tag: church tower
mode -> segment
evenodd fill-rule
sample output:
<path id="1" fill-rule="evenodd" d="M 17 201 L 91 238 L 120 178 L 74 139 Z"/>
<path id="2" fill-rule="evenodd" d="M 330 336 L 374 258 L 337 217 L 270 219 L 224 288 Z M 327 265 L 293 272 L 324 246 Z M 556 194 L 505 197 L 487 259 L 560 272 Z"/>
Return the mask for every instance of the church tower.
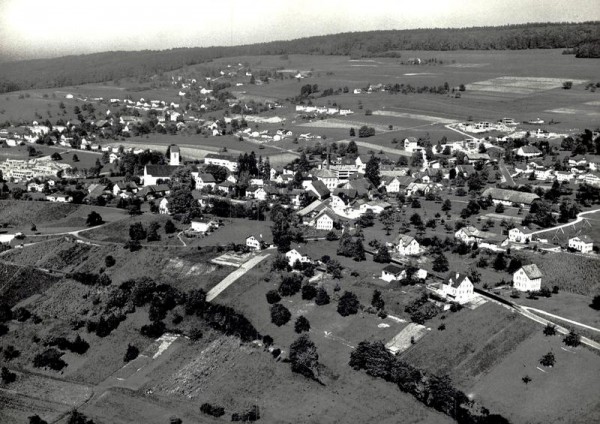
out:
<path id="1" fill-rule="evenodd" d="M 170 148 L 170 160 L 169 164 L 172 166 L 179 166 L 180 164 L 180 150 L 178 146 L 176 145 L 171 145 Z"/>

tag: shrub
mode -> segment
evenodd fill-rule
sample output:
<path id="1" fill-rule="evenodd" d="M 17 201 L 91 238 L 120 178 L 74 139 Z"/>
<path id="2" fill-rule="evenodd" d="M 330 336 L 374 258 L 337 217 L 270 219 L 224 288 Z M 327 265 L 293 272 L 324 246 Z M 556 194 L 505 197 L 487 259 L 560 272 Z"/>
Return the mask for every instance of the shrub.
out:
<path id="1" fill-rule="evenodd" d="M 155 321 L 150 324 L 142 326 L 140 330 L 141 334 L 147 337 L 153 338 L 157 338 L 163 335 L 166 329 L 165 324 L 161 321 Z"/>
<path id="2" fill-rule="evenodd" d="M 303 316 L 300 316 L 296 319 L 295 324 L 295 332 L 298 333 L 306 332 L 310 331 L 310 324 L 308 320 Z"/>
<path id="3" fill-rule="evenodd" d="M 580 335 L 571 330 L 563 339 L 563 343 L 564 343 L 568 346 L 575 347 L 579 346 L 581 343 L 581 339 Z"/>
<path id="4" fill-rule="evenodd" d="M 203 413 L 217 418 L 223 416 L 225 413 L 224 408 L 220 406 L 216 405 L 212 405 L 208 403 L 203 403 L 200 408 L 200 411 Z"/>
<path id="5" fill-rule="evenodd" d="M 1 379 L 4 384 L 9 384 L 15 381 L 16 381 L 16 374 L 10 371 L 6 367 L 2 367 L 0 375 Z"/>
<path id="6" fill-rule="evenodd" d="M 50 348 L 39 354 L 34 357 L 33 363 L 34 367 L 39 368 L 45 368 L 47 367 L 53 370 L 59 371 L 68 365 L 64 360 L 60 359 L 64 353 L 61 352 L 54 348 Z"/>
<path id="7" fill-rule="evenodd" d="M 291 313 L 286 307 L 278 303 L 271 306 L 271 311 L 270 309 L 271 317 L 271 322 L 276 325 L 279 326 L 285 325 L 291 318 Z"/>
<path id="8" fill-rule="evenodd" d="M 543 356 L 540 360 L 540 364 L 546 367 L 550 367 L 554 366 L 555 362 L 555 357 L 553 353 L 551 352 L 549 352 Z"/>
<path id="9" fill-rule="evenodd" d="M 556 335 L 556 327 L 553 325 L 549 323 L 548 323 L 545 328 L 544 327 L 543 334 L 546 336 L 551 336 Z"/>
<path id="10" fill-rule="evenodd" d="M 16 349 L 13 345 L 9 345 L 5 347 L 3 351 L 3 355 L 6 361 L 10 361 L 20 356 L 20 351 Z"/>
<path id="11" fill-rule="evenodd" d="M 269 290 L 266 294 L 266 298 L 268 303 L 270 304 L 274 304 L 279 302 L 281 299 L 281 297 L 278 291 L 273 289 L 274 290 Z"/>
<path id="12" fill-rule="evenodd" d="M 129 362 L 137 358 L 139 354 L 139 350 L 136 346 L 129 344 L 128 344 L 126 352 L 124 356 L 124 362 Z"/>
<path id="13" fill-rule="evenodd" d="M 359 309 L 360 303 L 356 295 L 352 292 L 346 291 L 341 297 L 338 304 L 337 310 L 340 315 L 345 317 L 346 316 L 352 315 L 357 313 Z"/>

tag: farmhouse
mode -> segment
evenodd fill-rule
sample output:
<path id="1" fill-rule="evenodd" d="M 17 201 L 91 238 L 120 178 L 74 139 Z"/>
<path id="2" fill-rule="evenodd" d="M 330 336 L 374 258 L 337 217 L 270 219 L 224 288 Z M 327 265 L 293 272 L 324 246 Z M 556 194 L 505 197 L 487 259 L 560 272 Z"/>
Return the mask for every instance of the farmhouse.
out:
<path id="1" fill-rule="evenodd" d="M 402 234 L 397 236 L 393 243 L 397 252 L 401 255 L 418 255 L 420 251 L 420 245 L 414 237 L 407 235 Z"/>
<path id="2" fill-rule="evenodd" d="M 461 228 L 455 232 L 455 238 L 461 241 L 466 244 L 471 245 L 474 243 L 478 243 L 479 244 L 484 237 L 482 233 L 475 227 L 471 225 Z"/>
<path id="3" fill-rule="evenodd" d="M 527 243 L 532 241 L 532 235 L 530 230 L 526 228 L 516 228 L 516 227 L 509 230 L 508 234 L 509 238 L 509 241 L 519 243 Z"/>
<path id="4" fill-rule="evenodd" d="M 442 284 L 442 290 L 444 295 L 451 300 L 462 304 L 470 301 L 473 297 L 473 285 L 468 276 L 457 272 L 451 272 L 444 282 Z"/>
<path id="5" fill-rule="evenodd" d="M 316 180 L 306 180 L 308 181 L 303 181 L 302 185 L 304 189 L 313 193 L 317 196 L 317 198 L 321 200 L 326 198 L 330 196 L 330 191 L 322 181 Z"/>
<path id="6" fill-rule="evenodd" d="M 194 177 L 196 186 L 196 189 L 201 190 L 206 187 L 208 187 L 215 188 L 216 184 L 216 182 L 213 175 L 212 174 L 204 173 L 200 173 L 192 172 L 192 176 Z"/>
<path id="7" fill-rule="evenodd" d="M 541 288 L 541 282 L 542 274 L 536 264 L 532 264 L 523 266 L 519 269 L 513 274 L 513 285 L 516 290 L 523 291 L 539 291 Z"/>
<path id="8" fill-rule="evenodd" d="M 319 230 L 323 230 L 330 231 L 332 230 L 337 219 L 336 215 L 328 207 L 319 213 L 315 219 L 315 228 Z"/>
<path id="9" fill-rule="evenodd" d="M 391 264 L 382 269 L 382 273 L 380 279 L 389 282 L 395 281 L 399 281 L 406 278 L 406 270 L 395 265 Z"/>
<path id="10" fill-rule="evenodd" d="M 591 253 L 593 250 L 593 240 L 587 235 L 578 236 L 568 239 L 568 247 L 579 251 L 582 253 Z"/>
<path id="11" fill-rule="evenodd" d="M 271 245 L 272 244 L 271 242 L 264 239 L 262 234 L 257 235 L 259 236 L 252 235 L 248 236 L 245 241 L 245 245 L 249 247 L 250 249 L 258 251 Z"/>
<path id="12" fill-rule="evenodd" d="M 482 197 L 486 198 L 490 196 L 494 204 L 502 204 L 508 206 L 515 205 L 530 206 L 534 201 L 540 199 L 537 194 L 523 192 L 517 191 L 490 187 L 482 192 Z"/>

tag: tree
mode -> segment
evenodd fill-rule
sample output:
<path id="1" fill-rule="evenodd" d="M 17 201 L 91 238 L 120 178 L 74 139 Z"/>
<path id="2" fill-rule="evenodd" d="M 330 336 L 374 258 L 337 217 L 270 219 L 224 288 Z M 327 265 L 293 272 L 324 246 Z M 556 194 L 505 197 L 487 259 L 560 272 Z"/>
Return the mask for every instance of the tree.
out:
<path id="1" fill-rule="evenodd" d="M 549 323 L 548 323 L 545 328 L 544 327 L 543 334 L 546 336 L 551 336 L 556 335 L 556 327 L 553 325 Z"/>
<path id="2" fill-rule="evenodd" d="M 377 251 L 373 256 L 373 261 L 379 263 L 390 263 L 391 261 L 391 256 L 387 247 L 385 244 L 382 244 Z"/>
<path id="3" fill-rule="evenodd" d="M 105 258 L 105 265 L 108 269 L 109 268 L 113 266 L 116 264 L 116 261 L 112 255 L 107 255 Z"/>
<path id="4" fill-rule="evenodd" d="M 94 424 L 93 420 L 89 419 L 83 414 L 74 409 L 75 410 L 72 410 L 67 421 L 67 424 Z"/>
<path id="5" fill-rule="evenodd" d="M 366 165 L 365 172 L 365 178 L 371 182 L 375 187 L 379 187 L 381 183 L 381 180 L 379 168 L 379 160 L 372 154 Z"/>
<path id="6" fill-rule="evenodd" d="M 388 209 L 389 210 L 384 210 L 380 215 L 380 222 L 382 223 L 383 227 L 386 232 L 386 235 L 390 235 L 391 231 L 394 227 L 395 221 L 395 215 L 393 211 Z"/>
<path id="7" fill-rule="evenodd" d="M 337 310 L 340 315 L 345 317 L 351 315 L 355 314 L 359 311 L 360 303 L 356 295 L 352 292 L 346 291 L 340 298 L 338 305 Z"/>
<path id="8" fill-rule="evenodd" d="M 271 322 L 279 327 L 286 324 L 291 318 L 291 314 L 289 310 L 284 306 L 278 303 L 272 305 L 270 310 L 271 318 Z"/>
<path id="9" fill-rule="evenodd" d="M 576 347 L 580 345 L 581 343 L 581 336 L 573 331 L 572 329 L 563 339 L 563 343 L 564 343 L 568 346 L 572 347 Z"/>
<path id="10" fill-rule="evenodd" d="M 315 299 L 315 304 L 319 306 L 321 306 L 326 305 L 330 303 L 330 298 L 327 292 L 324 287 L 320 287 L 317 289 L 317 293 Z"/>
<path id="11" fill-rule="evenodd" d="M 592 302 L 590 305 L 590 307 L 596 310 L 600 310 L 600 295 L 596 295 L 592 300 Z"/>
<path id="12" fill-rule="evenodd" d="M 304 334 L 291 344 L 289 356 L 292 371 L 301 374 L 308 378 L 317 378 L 319 374 L 319 364 L 318 362 L 319 356 L 315 345 L 306 334 Z"/>
<path id="13" fill-rule="evenodd" d="M 543 356 L 540 360 L 540 364 L 546 367 L 553 367 L 555 363 L 555 355 L 551 352 L 549 352 Z"/>
<path id="14" fill-rule="evenodd" d="M 503 252 L 499 252 L 493 264 L 494 269 L 499 270 L 497 271 L 504 270 L 506 267 L 506 260 Z"/>
<path id="15" fill-rule="evenodd" d="M 497 213 L 504 213 L 505 209 L 504 205 L 500 203 L 496 206 L 495 211 Z"/>
<path id="16" fill-rule="evenodd" d="M 354 128 L 350 128 L 349 133 L 350 137 L 355 137 L 356 133 L 355 134 L 355 130 Z"/>
<path id="17" fill-rule="evenodd" d="M 303 316 L 300 316 L 296 319 L 294 329 L 295 327 L 295 332 L 299 334 L 303 332 L 307 332 L 310 331 L 310 324 L 308 320 Z"/>
<path id="18" fill-rule="evenodd" d="M 74 163 L 75 162 L 79 162 L 79 159 L 77 154 L 74 154 L 72 159 Z"/>
<path id="19" fill-rule="evenodd" d="M 147 236 L 147 233 L 142 224 L 142 223 L 138 222 L 131 225 L 130 224 L 129 233 L 130 239 L 136 241 L 144 240 Z"/>
<path id="20" fill-rule="evenodd" d="M 51 159 L 55 161 L 62 160 L 62 156 L 57 152 L 56 152 L 51 155 Z"/>
<path id="21" fill-rule="evenodd" d="M 288 211 L 278 204 L 273 206 L 271 210 L 271 219 L 273 222 L 271 229 L 274 244 L 278 247 L 278 252 L 284 253 L 290 250 L 291 242 L 292 238 L 291 233 L 291 227 L 289 221 Z"/>
<path id="22" fill-rule="evenodd" d="M 16 374 L 10 371 L 7 367 L 3 366 L 0 373 L 0 377 L 3 383 L 5 384 L 9 384 L 15 381 L 16 381 Z"/>
<path id="23" fill-rule="evenodd" d="M 147 234 L 147 241 L 150 242 L 156 241 L 160 240 L 160 236 L 158 233 L 158 229 L 160 228 L 160 224 L 158 222 L 154 221 L 149 226 Z"/>
<path id="24" fill-rule="evenodd" d="M 268 303 L 270 304 L 274 304 L 279 302 L 281 299 L 281 297 L 278 291 L 273 289 L 274 290 L 269 290 L 266 294 L 266 298 Z"/>
<path id="25" fill-rule="evenodd" d="M 104 222 L 100 214 L 95 211 L 92 211 L 92 212 L 88 214 L 86 222 L 87 225 L 91 227 L 91 226 L 95 226 L 100 225 Z"/>
<path id="26" fill-rule="evenodd" d="M 447 212 L 451 210 L 452 209 L 452 205 L 450 200 L 448 199 L 446 199 L 442 204 L 441 210 L 445 212 Z"/>
<path id="27" fill-rule="evenodd" d="M 177 231 L 177 229 L 172 221 L 170 219 L 168 220 L 167 220 L 164 226 L 165 232 L 167 234 L 171 234 Z"/>
<path id="28" fill-rule="evenodd" d="M 0 323 L 7 322 L 11 320 L 12 320 L 13 316 L 12 311 L 10 307 L 7 303 L 2 302 L 1 304 L 0 302 Z"/>
<path id="29" fill-rule="evenodd" d="M 173 214 L 183 214 L 187 213 L 190 209 L 194 201 L 190 188 L 184 186 L 176 185 L 175 188 L 171 189 L 171 193 L 168 198 L 169 212 Z"/>
<path id="30" fill-rule="evenodd" d="M 136 346 L 129 344 L 128 344 L 126 352 L 124 356 L 124 362 L 129 362 L 137 358 L 139 354 L 139 350 Z"/>
<path id="31" fill-rule="evenodd" d="M 371 302 L 371 305 L 378 310 L 383 310 L 385 306 L 385 303 L 383 299 L 382 294 L 379 290 L 374 290 Z"/>
<path id="32" fill-rule="evenodd" d="M 448 271 L 449 267 L 449 264 L 447 259 L 444 254 L 440 252 L 435 257 L 433 261 L 432 267 L 433 271 L 438 272 L 444 272 Z"/>
<path id="33" fill-rule="evenodd" d="M 365 125 L 364 125 L 360 127 L 358 133 L 359 138 L 364 138 L 368 137 L 376 135 L 375 134 L 375 130 L 373 127 L 369 127 Z"/>
<path id="34" fill-rule="evenodd" d="M 28 417 L 29 423 L 30 424 L 48 424 L 47 421 L 43 420 L 38 414 L 31 416 Z"/>
<path id="35" fill-rule="evenodd" d="M 565 81 L 564 83 L 563 81 L 562 88 L 565 89 L 571 89 L 573 85 L 573 82 L 571 81 Z"/>

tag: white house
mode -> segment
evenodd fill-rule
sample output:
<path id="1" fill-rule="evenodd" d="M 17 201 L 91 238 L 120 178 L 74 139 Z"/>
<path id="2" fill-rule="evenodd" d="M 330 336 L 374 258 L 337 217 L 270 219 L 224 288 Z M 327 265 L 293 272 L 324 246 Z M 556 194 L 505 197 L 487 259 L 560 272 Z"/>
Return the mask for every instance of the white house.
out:
<path id="1" fill-rule="evenodd" d="M 387 193 L 399 193 L 401 185 L 400 180 L 396 177 L 391 177 L 387 178 L 384 178 L 384 180 L 382 184 L 385 188 Z"/>
<path id="2" fill-rule="evenodd" d="M 170 212 L 168 206 L 168 199 L 165 197 L 161 199 L 161 200 L 159 203 L 159 213 L 162 214 L 169 214 Z"/>
<path id="3" fill-rule="evenodd" d="M 253 235 L 252 235 L 248 237 L 247 236 L 245 243 L 245 245 L 249 247 L 251 249 L 256 251 L 261 250 L 261 243 L 265 243 L 264 242 L 262 238 L 262 234 L 261 236 L 260 234 L 258 238 Z"/>
<path id="4" fill-rule="evenodd" d="M 395 248 L 400 255 L 418 255 L 420 251 L 420 245 L 414 237 L 407 235 L 400 235 L 395 239 L 394 244 Z"/>
<path id="5" fill-rule="evenodd" d="M 289 251 L 285 254 L 289 264 L 292 268 L 296 262 L 297 260 L 301 263 L 308 263 L 312 262 L 310 258 L 306 255 L 304 255 L 299 252 L 295 249 L 293 249 Z"/>
<path id="6" fill-rule="evenodd" d="M 237 171 L 237 160 L 230 156 L 225 155 L 215 154 L 210 153 L 205 156 L 204 161 L 206 165 L 216 165 L 221 166 L 226 168 L 230 171 L 233 172 Z"/>
<path id="7" fill-rule="evenodd" d="M 216 185 L 216 182 L 213 175 L 212 174 L 204 173 L 200 173 L 192 172 L 192 175 L 194 178 L 196 186 L 196 189 L 200 190 L 206 187 L 210 187 L 214 189 Z"/>
<path id="8" fill-rule="evenodd" d="M 462 304 L 470 301 L 473 297 L 473 285 L 468 276 L 457 272 L 451 272 L 442 285 L 442 291 L 447 298 Z"/>
<path id="9" fill-rule="evenodd" d="M 211 221 L 206 219 L 195 219 L 191 221 L 191 229 L 192 231 L 204 233 L 210 230 L 214 225 L 215 224 Z"/>
<path id="10" fill-rule="evenodd" d="M 381 279 L 388 282 L 399 281 L 406 278 L 406 270 L 395 265 L 391 264 L 382 269 L 382 274 L 380 278 Z"/>
<path id="11" fill-rule="evenodd" d="M 322 169 L 313 173 L 313 175 L 317 180 L 322 181 L 329 190 L 332 191 L 339 185 L 339 179 L 336 172 L 332 171 L 328 169 Z"/>
<path id="12" fill-rule="evenodd" d="M 581 252 L 582 253 L 591 253 L 593 250 L 593 240 L 587 235 L 578 236 L 568 239 L 568 247 L 572 248 Z"/>
<path id="13" fill-rule="evenodd" d="M 59 193 L 55 193 L 46 196 L 46 200 L 50 201 L 51 202 L 68 203 L 73 202 L 73 197 L 65 194 Z"/>
<path id="14" fill-rule="evenodd" d="M 534 146 L 533 146 L 526 145 L 521 147 L 516 150 L 516 155 L 521 157 L 525 157 L 527 158 L 540 156 L 543 154 L 542 153 L 539 149 Z"/>
<path id="15" fill-rule="evenodd" d="M 333 229 L 336 219 L 334 214 L 330 210 L 324 209 L 315 219 L 315 225 L 316 229 L 321 230 L 330 231 Z"/>
<path id="16" fill-rule="evenodd" d="M 419 146 L 418 143 L 417 139 L 414 137 L 409 137 L 405 139 L 404 138 L 403 144 L 404 142 L 404 150 L 411 153 L 422 149 L 423 148 Z"/>
<path id="17" fill-rule="evenodd" d="M 523 266 L 513 274 L 513 285 L 516 290 L 523 291 L 539 291 L 541 288 L 541 282 L 542 274 L 537 265 L 533 264 Z"/>
<path id="18" fill-rule="evenodd" d="M 525 228 L 516 228 L 516 227 L 509 230 L 508 234 L 510 242 L 522 243 L 526 243 L 532 241 L 532 236 L 531 231 Z"/>

